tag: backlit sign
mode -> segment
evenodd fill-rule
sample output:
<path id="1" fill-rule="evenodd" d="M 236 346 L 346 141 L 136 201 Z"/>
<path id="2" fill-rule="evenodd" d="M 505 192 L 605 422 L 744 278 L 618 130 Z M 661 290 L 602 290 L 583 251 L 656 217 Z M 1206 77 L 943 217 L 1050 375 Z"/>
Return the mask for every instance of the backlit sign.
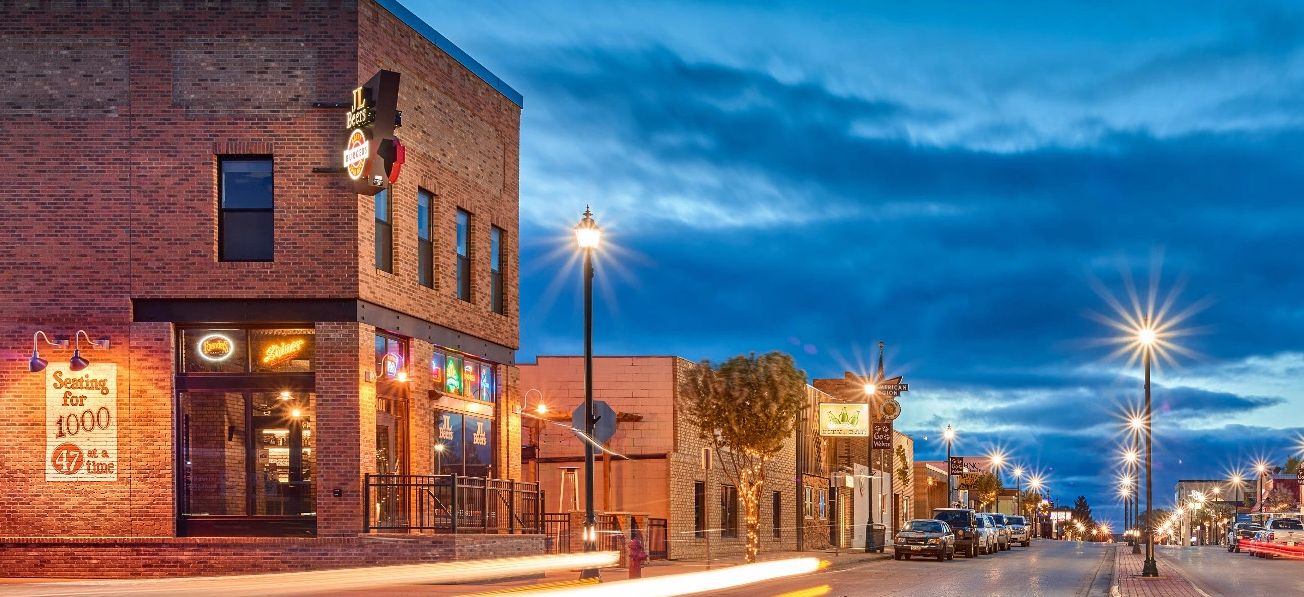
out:
<path id="1" fill-rule="evenodd" d="M 826 437 L 869 437 L 869 415 L 868 404 L 840 403 L 819 403 L 819 435 Z"/>
<path id="2" fill-rule="evenodd" d="M 275 367 L 295 358 L 301 354 L 307 345 L 307 339 L 301 337 L 279 342 L 269 343 L 264 347 L 261 359 L 262 364 L 267 367 Z"/>
<path id="3" fill-rule="evenodd" d="M 235 346 L 233 341 L 230 337 L 220 334 L 210 334 L 200 338 L 197 342 L 197 353 L 206 360 L 214 362 L 219 362 L 224 361 L 230 357 L 234 351 Z"/>

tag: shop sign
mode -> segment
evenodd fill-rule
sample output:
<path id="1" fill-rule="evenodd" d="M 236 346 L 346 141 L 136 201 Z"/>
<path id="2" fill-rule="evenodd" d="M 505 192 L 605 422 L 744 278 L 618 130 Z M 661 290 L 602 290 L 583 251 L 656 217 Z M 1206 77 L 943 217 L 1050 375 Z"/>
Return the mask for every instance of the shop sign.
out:
<path id="1" fill-rule="evenodd" d="M 381 69 L 368 82 L 353 90 L 351 106 L 346 115 L 345 129 L 347 136 L 342 153 L 344 166 L 357 194 L 372 196 L 381 191 L 386 183 L 396 182 L 404 158 L 405 151 L 393 131 L 401 125 L 401 113 L 397 109 L 399 73 Z"/>
<path id="2" fill-rule="evenodd" d="M 235 347 L 234 341 L 228 336 L 221 334 L 210 334 L 200 338 L 197 342 L 197 353 L 206 360 L 216 362 L 224 361 L 230 357 L 234 351 Z"/>
<path id="3" fill-rule="evenodd" d="M 46 371 L 46 434 L 45 481 L 117 481 L 117 452 L 116 365 L 109 363 L 93 363 L 81 371 L 73 372 L 65 366 L 51 365 Z"/>
<path id="4" fill-rule="evenodd" d="M 304 350 L 308 343 L 307 338 L 299 337 L 282 341 L 272 342 L 265 345 L 260 359 L 263 366 L 270 368 L 276 367 L 299 356 Z"/>
<path id="5" fill-rule="evenodd" d="M 387 353 L 382 359 L 383 370 L 386 377 L 392 379 L 397 377 L 400 369 L 400 360 L 399 356 L 393 353 Z"/>
<path id="6" fill-rule="evenodd" d="M 819 435 L 826 437 L 869 437 L 869 404 L 839 403 L 819 403 Z"/>
<path id="7" fill-rule="evenodd" d="M 893 430 L 891 422 L 874 422 L 873 427 L 872 444 L 874 449 L 892 449 Z"/>

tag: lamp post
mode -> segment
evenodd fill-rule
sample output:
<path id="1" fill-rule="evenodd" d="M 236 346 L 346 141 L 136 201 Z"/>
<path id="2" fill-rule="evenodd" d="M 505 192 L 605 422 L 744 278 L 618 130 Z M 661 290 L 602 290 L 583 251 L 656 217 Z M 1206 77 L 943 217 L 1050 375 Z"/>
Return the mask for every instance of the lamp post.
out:
<path id="1" fill-rule="evenodd" d="M 1000 477 L 1005 461 L 1005 455 L 997 450 L 988 456 L 991 463 L 992 468 L 996 470 L 996 474 L 999 481 L 997 495 L 991 507 L 995 508 L 996 504 L 999 500 L 1000 490 L 1003 486 L 1003 482 Z"/>
<path id="2" fill-rule="evenodd" d="M 1016 481 L 1016 509 L 1019 516 L 1024 516 L 1024 511 L 1022 507 L 1022 487 L 1021 482 L 1024 471 L 1022 467 L 1017 466 L 1011 471 Z"/>
<path id="3" fill-rule="evenodd" d="M 954 485 L 953 480 L 953 473 L 951 463 L 952 444 L 955 438 L 955 432 L 949 423 L 943 432 L 943 438 L 947 446 L 947 466 L 948 488 L 948 506 L 955 505 Z"/>
<path id="4" fill-rule="evenodd" d="M 1153 505 L 1152 487 L 1153 483 L 1153 426 L 1151 396 L 1151 361 L 1156 335 L 1147 318 L 1146 323 L 1137 333 L 1137 340 L 1141 348 L 1144 371 L 1144 411 L 1145 459 L 1146 477 L 1145 488 L 1147 509 L 1145 519 L 1146 546 L 1145 559 L 1142 572 L 1142 577 L 1158 577 L 1159 573 L 1155 556 L 1154 536 L 1152 531 Z"/>
<path id="5" fill-rule="evenodd" d="M 592 216 L 591 210 L 587 206 L 581 220 L 575 228 L 576 242 L 583 255 L 584 315 L 584 408 L 585 417 L 584 422 L 586 438 L 584 442 L 585 456 L 585 519 L 583 543 L 585 552 L 596 551 L 596 521 L 594 509 L 594 449 L 591 439 L 594 433 L 595 421 L 593 414 L 592 314 L 593 253 L 599 244 L 602 233 Z M 581 571 L 580 579 L 599 578 L 598 568 L 587 568 Z"/>
<path id="6" fill-rule="evenodd" d="M 1131 506 L 1133 510 L 1132 519 L 1132 525 L 1139 528 L 1139 493 L 1140 489 L 1138 463 L 1139 465 L 1139 455 L 1136 447 L 1130 447 L 1124 454 L 1124 459 L 1128 466 L 1129 474 L 1129 480 L 1135 479 L 1136 483 L 1133 487 Z M 1132 555 L 1138 555 L 1141 553 L 1139 535 L 1132 543 Z M 1139 418 L 1133 417 L 1132 428 L 1135 430 L 1140 429 Z"/>
<path id="7" fill-rule="evenodd" d="M 868 473 L 866 496 L 865 553 L 870 553 L 873 548 L 873 541 L 872 534 L 874 520 L 873 497 L 873 481 L 876 476 L 874 469 L 873 454 L 874 401 L 877 391 L 877 384 L 874 380 L 864 384 L 863 388 L 866 395 L 868 421 L 870 432 L 867 438 L 867 456 L 866 460 Z M 884 343 L 880 341 L 880 352 Z"/>
<path id="8" fill-rule="evenodd" d="M 1268 470 L 1267 464 L 1263 462 L 1256 463 L 1255 469 L 1257 473 L 1256 498 L 1256 504 L 1260 514 L 1264 514 L 1263 479 Z"/>
<path id="9" fill-rule="evenodd" d="M 1041 513 L 1043 506 L 1046 502 L 1041 493 L 1042 487 L 1042 479 L 1038 476 L 1031 476 L 1029 480 L 1029 489 L 1037 492 L 1039 502 L 1034 505 L 1034 534 L 1040 537 L 1042 533 L 1041 524 Z"/>
<path id="10" fill-rule="evenodd" d="M 446 444 L 439 442 L 434 445 L 435 459 L 435 474 L 437 475 L 442 474 L 442 456 L 446 449 Z"/>

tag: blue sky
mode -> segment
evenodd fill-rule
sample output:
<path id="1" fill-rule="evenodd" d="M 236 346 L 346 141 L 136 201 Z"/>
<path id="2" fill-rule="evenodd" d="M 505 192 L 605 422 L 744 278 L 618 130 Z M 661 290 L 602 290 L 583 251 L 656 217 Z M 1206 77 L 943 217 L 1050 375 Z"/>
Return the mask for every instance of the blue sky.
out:
<path id="1" fill-rule="evenodd" d="M 1000 445 L 1018 461 L 1047 473 L 1057 499 L 1086 494 L 1103 516 L 1118 519 L 1112 488 L 1114 453 L 1123 438 L 1117 415 L 1140 400 L 1140 370 L 1095 341 L 1114 333 L 1089 313 L 1111 313 L 1100 291 L 1123 298 L 1129 278 L 1144 291 L 1157 271 L 1161 296 L 1177 288 L 1177 310 L 1198 306 L 1179 342 L 1193 352 L 1155 372 L 1156 496 L 1166 506 L 1177 478 L 1220 478 L 1262 456 L 1284 461 L 1304 428 L 1304 265 L 1304 12 L 1291 4 L 1203 2 L 1103 3 L 1076 2 L 784 3 L 761 6 L 736 2 L 409 2 L 410 8 L 524 94 L 521 173 L 522 359 L 580 351 L 580 297 L 567 234 L 590 202 L 610 242 L 600 264 L 595 350 L 608 354 L 677 354 L 694 360 L 778 349 L 791 352 L 812 377 L 836 376 L 868 364 L 877 339 L 888 342 L 888 370 L 906 375 L 911 386 L 898 427 L 916 436 L 918 458 L 938 457 L 937 428 L 953 422 L 968 453 Z"/>

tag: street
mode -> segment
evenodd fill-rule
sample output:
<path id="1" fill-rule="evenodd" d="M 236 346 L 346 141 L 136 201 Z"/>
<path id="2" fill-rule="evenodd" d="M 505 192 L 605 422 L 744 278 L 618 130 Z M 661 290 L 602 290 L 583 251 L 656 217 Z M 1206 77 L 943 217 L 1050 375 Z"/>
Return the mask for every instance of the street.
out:
<path id="1" fill-rule="evenodd" d="M 1162 546 L 1158 551 L 1161 574 L 1165 565 L 1176 565 L 1184 575 L 1202 590 L 1211 595 L 1222 595 L 1242 597 L 1259 596 L 1279 596 L 1304 594 L 1304 562 L 1284 559 L 1269 559 L 1252 557 L 1247 553 L 1229 553 L 1221 546 L 1188 547 Z"/>
<path id="2" fill-rule="evenodd" d="M 1030 548 L 1017 547 L 1011 551 L 984 556 L 971 560 L 957 557 L 954 561 L 939 562 L 932 560 L 880 561 L 852 568 L 820 573 L 712 594 L 722 596 L 776 596 L 788 594 L 843 596 L 874 595 L 981 595 L 985 596 L 1026 595 L 1039 596 L 1108 595 L 1112 561 L 1113 546 L 1069 541 L 1038 541 Z"/>

